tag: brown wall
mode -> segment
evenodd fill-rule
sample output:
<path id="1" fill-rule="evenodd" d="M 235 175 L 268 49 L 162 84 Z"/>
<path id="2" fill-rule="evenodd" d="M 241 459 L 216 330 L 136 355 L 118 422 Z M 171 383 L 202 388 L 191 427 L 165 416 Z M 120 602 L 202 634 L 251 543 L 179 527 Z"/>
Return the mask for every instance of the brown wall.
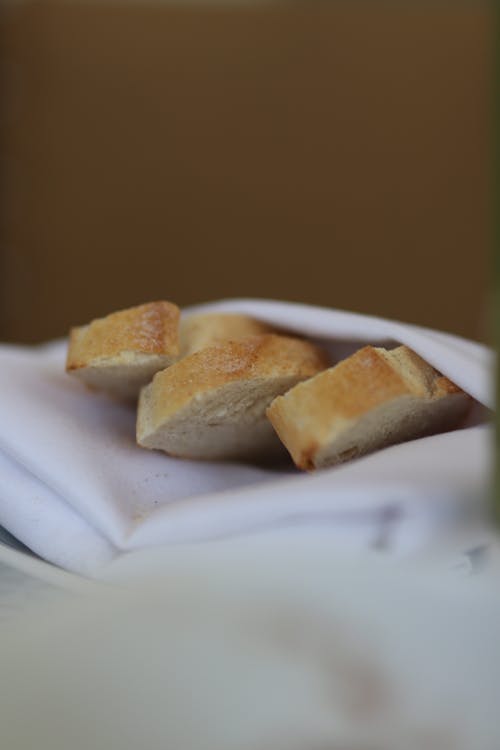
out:
<path id="1" fill-rule="evenodd" d="M 305 301 L 399 318 L 480 338 L 485 338 L 488 211 L 490 12 L 486 3 L 311 3 L 231 8 L 45 3 L 25 4 L 4 11 L 3 213 L 0 338 L 32 342 L 63 333 L 68 326 L 124 306 L 163 296 L 183 304 L 230 296 L 256 296 Z"/>

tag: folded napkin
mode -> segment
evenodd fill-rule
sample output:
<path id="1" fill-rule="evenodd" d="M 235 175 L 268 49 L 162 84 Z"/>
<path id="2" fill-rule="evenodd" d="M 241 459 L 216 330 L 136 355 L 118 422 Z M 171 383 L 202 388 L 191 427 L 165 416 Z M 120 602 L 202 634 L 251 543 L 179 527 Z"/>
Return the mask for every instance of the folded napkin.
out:
<path id="1" fill-rule="evenodd" d="M 398 445 L 353 462 L 312 475 L 303 475 L 291 467 L 263 468 L 236 463 L 184 461 L 138 448 L 135 443 L 135 409 L 90 392 L 64 372 L 65 341 L 37 347 L 0 346 L 0 524 L 37 554 L 62 567 L 84 574 L 94 574 L 121 553 L 159 545 L 206 540 L 279 529 L 294 532 L 304 527 L 326 530 L 336 542 L 393 549 L 410 548 L 457 508 L 476 503 L 486 489 L 492 465 L 490 428 L 481 423 L 480 406 L 492 407 L 493 354 L 484 346 L 452 335 L 368 316 L 296 304 L 254 300 L 232 300 L 186 309 L 183 313 L 229 311 L 245 313 L 321 341 L 338 360 L 366 344 L 405 343 L 474 397 L 477 403 L 467 428 Z"/>

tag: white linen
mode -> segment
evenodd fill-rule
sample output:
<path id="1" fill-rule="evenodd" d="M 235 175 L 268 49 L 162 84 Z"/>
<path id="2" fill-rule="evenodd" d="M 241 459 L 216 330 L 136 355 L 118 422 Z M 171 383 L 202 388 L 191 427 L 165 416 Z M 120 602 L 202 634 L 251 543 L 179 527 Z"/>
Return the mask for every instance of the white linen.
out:
<path id="1" fill-rule="evenodd" d="M 120 553 L 157 545 L 205 540 L 278 528 L 316 525 L 330 528 L 333 538 L 364 546 L 397 546 L 398 528 L 404 528 L 405 545 L 411 548 L 456 506 L 484 494 L 491 467 L 489 427 L 477 426 L 392 447 L 344 466 L 305 476 L 290 468 L 260 468 L 234 463 L 215 463 L 179 460 L 135 446 L 135 411 L 98 394 L 89 394 L 79 382 L 64 374 L 65 342 L 35 348 L 8 346 L 0 347 L 0 524 L 40 555 L 65 568 L 82 573 L 95 573 Z M 365 343 L 398 342 L 407 344 L 486 406 L 492 406 L 492 353 L 485 347 L 454 336 L 368 316 L 301 305 L 253 300 L 234 300 L 193 308 L 185 313 L 203 310 L 240 311 L 328 342 L 333 353 L 342 357 Z M 414 518 L 415 533 L 408 533 L 408 520 Z"/>
<path id="2" fill-rule="evenodd" d="M 26 598 L 38 595 L 38 606 L 14 598 L 14 612 L 2 622 L 0 708 L 2 746 L 11 750 L 34 748 L 57 750 L 125 750 L 169 748 L 196 750 L 355 750 L 499 750 L 500 725 L 498 721 L 500 601 L 498 595 L 499 565 L 490 565 L 478 576 L 405 561 L 398 566 L 376 554 L 340 555 L 327 541 L 303 540 L 229 542 L 215 548 L 201 545 L 196 552 L 183 546 L 156 548 L 122 557 L 108 568 L 107 584 L 89 585 L 76 596 L 45 592 L 45 606 L 36 565 L 31 566 L 36 579 L 24 581 Z M 0 569 L 0 619 L 2 606 Z"/>

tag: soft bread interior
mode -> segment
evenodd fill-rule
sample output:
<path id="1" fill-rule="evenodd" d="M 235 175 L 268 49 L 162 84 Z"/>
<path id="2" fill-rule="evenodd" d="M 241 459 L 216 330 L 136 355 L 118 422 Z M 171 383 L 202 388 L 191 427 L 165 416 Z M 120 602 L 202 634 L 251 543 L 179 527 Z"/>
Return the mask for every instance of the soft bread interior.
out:
<path id="1" fill-rule="evenodd" d="M 190 458 L 221 459 L 251 459 L 281 451 L 279 442 L 266 420 L 265 412 L 272 400 L 303 380 L 316 374 L 326 366 L 327 361 L 323 352 L 307 341 L 271 334 L 263 334 L 224 342 L 205 348 L 182 359 L 170 368 L 156 374 L 151 384 L 142 391 L 139 403 L 137 426 L 137 442 L 144 447 L 163 450 L 172 455 Z"/>
<path id="2" fill-rule="evenodd" d="M 303 456 L 304 468 L 317 468 L 331 466 L 391 445 L 453 428 L 464 417 L 470 401 L 465 394 L 458 393 L 436 400 L 432 400 L 411 396 L 403 396 L 373 410 L 351 423 L 346 420 L 345 426 L 336 429 L 335 434 L 330 436 L 313 456 Z"/>
<path id="3" fill-rule="evenodd" d="M 275 397 L 284 393 L 298 382 L 299 377 L 289 376 L 278 378 L 262 378 L 233 382 L 207 392 L 195 395 L 188 404 L 163 423 L 156 423 L 154 417 L 153 389 L 151 385 L 142 390 L 139 406 L 137 433 L 137 441 L 143 447 L 162 450 L 171 455 L 196 459 L 221 459 L 260 460 L 283 455 L 284 449 L 265 415 L 266 409 Z"/>
<path id="4" fill-rule="evenodd" d="M 72 373 L 90 388 L 104 391 L 122 400 L 136 400 L 141 388 L 151 381 L 155 373 L 171 365 L 175 360 L 168 356 L 140 354 L 133 352 L 123 352 L 117 357 L 108 359 L 104 358 L 87 367 L 76 370 Z"/>

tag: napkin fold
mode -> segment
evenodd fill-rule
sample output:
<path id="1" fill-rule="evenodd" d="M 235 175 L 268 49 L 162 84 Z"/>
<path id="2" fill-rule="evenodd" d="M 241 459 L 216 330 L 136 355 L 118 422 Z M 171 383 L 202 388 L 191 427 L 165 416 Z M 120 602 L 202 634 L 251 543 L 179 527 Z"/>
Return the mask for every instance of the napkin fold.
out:
<path id="1" fill-rule="evenodd" d="M 474 397 L 476 405 L 467 428 L 395 446 L 337 468 L 304 476 L 291 467 L 264 468 L 235 463 L 184 461 L 138 448 L 135 442 L 135 409 L 90 392 L 64 372 L 65 341 L 37 347 L 0 346 L 0 524 L 40 556 L 68 570 L 93 576 L 121 553 L 158 545 L 201 541 L 272 530 L 326 529 L 339 544 L 411 549 L 465 503 L 474 505 L 485 492 L 492 468 L 491 433 L 480 407 L 493 407 L 493 354 L 486 347 L 452 335 L 373 317 L 304 305 L 258 300 L 231 300 L 185 309 L 185 315 L 203 311 L 243 312 L 322 342 L 338 360 L 366 344 L 405 343 Z"/>

